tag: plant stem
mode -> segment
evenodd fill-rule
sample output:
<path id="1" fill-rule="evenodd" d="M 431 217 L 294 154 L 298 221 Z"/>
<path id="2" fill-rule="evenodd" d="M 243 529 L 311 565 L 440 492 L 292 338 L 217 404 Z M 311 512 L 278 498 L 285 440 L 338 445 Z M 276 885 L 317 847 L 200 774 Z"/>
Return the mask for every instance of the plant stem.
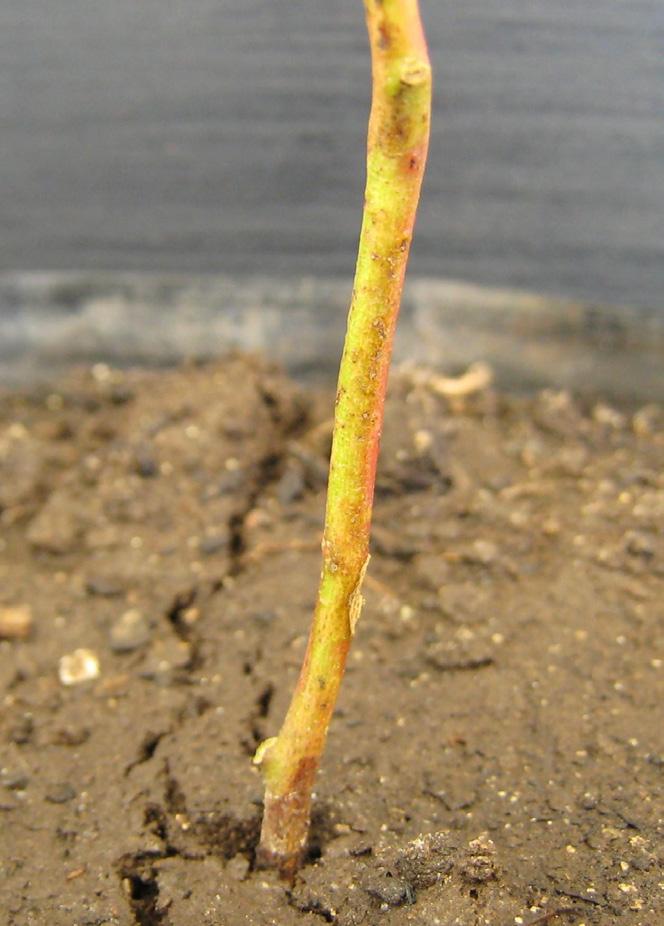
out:
<path id="1" fill-rule="evenodd" d="M 417 0 L 364 0 L 371 50 L 373 92 L 367 144 L 367 176 L 362 227 L 345 344 L 339 374 L 322 551 L 323 561 L 317 602 L 304 662 L 281 733 L 260 746 L 255 761 L 261 765 L 265 783 L 264 815 L 258 855 L 258 864 L 278 868 L 284 877 L 292 879 L 304 853 L 309 825 L 312 789 L 345 666 L 348 650 L 362 606 L 361 588 L 369 557 L 369 540 L 376 468 L 389 363 L 428 145 L 431 97 L 431 72 Z"/>

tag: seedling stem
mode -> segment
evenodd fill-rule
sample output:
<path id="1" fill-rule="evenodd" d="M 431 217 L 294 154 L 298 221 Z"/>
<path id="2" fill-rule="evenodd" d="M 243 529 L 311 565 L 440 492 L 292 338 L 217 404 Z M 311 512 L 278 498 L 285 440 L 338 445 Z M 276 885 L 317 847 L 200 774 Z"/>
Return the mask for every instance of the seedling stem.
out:
<path id="1" fill-rule="evenodd" d="M 428 146 L 431 97 L 431 70 L 417 0 L 364 0 L 372 60 L 372 99 L 367 146 L 367 173 L 363 219 L 347 331 L 339 374 L 322 551 L 323 559 L 318 597 L 302 669 L 279 736 L 263 742 L 254 759 L 261 767 L 265 785 L 264 815 L 257 863 L 275 868 L 291 880 L 303 858 L 309 827 L 312 791 L 352 639 L 363 603 L 361 588 L 369 557 L 369 541 L 374 488 L 386 386 L 394 335 Z"/>

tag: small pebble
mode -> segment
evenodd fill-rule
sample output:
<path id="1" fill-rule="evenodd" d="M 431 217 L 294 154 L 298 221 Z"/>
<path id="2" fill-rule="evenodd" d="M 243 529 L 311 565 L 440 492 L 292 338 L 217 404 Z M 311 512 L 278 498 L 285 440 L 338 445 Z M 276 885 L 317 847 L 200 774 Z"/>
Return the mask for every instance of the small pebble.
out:
<path id="1" fill-rule="evenodd" d="M 63 726 L 56 730 L 53 735 L 53 744 L 71 747 L 79 746 L 86 742 L 90 736 L 90 732 L 88 728 L 81 726 Z"/>
<path id="2" fill-rule="evenodd" d="M 56 491 L 48 499 L 28 525 L 26 533 L 27 540 L 34 549 L 56 555 L 64 555 L 73 551 L 77 548 L 80 537 L 80 523 L 71 506 L 70 499 L 64 491 Z"/>
<path id="3" fill-rule="evenodd" d="M 245 470 L 238 468 L 228 470 L 220 476 L 215 494 L 226 495 L 234 493 L 241 489 L 247 478 Z"/>
<path id="4" fill-rule="evenodd" d="M 2 784 L 6 789 L 11 790 L 21 791 L 27 788 L 29 781 L 28 775 L 21 771 L 8 769 L 1 772 L 0 776 L 0 780 Z"/>
<path id="5" fill-rule="evenodd" d="M 146 479 L 154 477 L 159 474 L 159 466 L 151 450 L 147 447 L 139 447 L 136 451 L 134 459 L 134 468 L 137 474 L 142 478 Z"/>
<path id="6" fill-rule="evenodd" d="M 652 559 L 655 555 L 655 545 L 653 539 L 648 535 L 640 531 L 628 530 L 624 536 L 624 543 L 626 551 L 631 555 L 637 557 L 641 557 L 645 559 Z"/>
<path id="7" fill-rule="evenodd" d="M 62 656 L 59 662 L 58 674 L 61 683 L 66 686 L 70 686 L 86 682 L 98 678 L 100 674 L 100 666 L 98 658 L 95 652 L 89 649 L 79 648 L 73 652 Z"/>
<path id="8" fill-rule="evenodd" d="M 256 507 L 249 511 L 245 518 L 244 525 L 247 530 L 250 531 L 261 528 L 265 528 L 271 525 L 272 520 L 268 512 L 263 509 Z"/>
<path id="9" fill-rule="evenodd" d="M 580 804 L 583 809 L 588 811 L 593 810 L 597 808 L 599 802 L 597 796 L 590 792 L 585 792 L 580 800 Z"/>
<path id="10" fill-rule="evenodd" d="M 365 892 L 378 901 L 384 909 L 414 904 L 416 899 L 412 886 L 403 878 L 375 875 L 368 877 L 364 885 Z"/>
<path id="11" fill-rule="evenodd" d="M 632 420 L 632 427 L 636 435 L 642 437 L 646 437 L 651 435 L 664 428 L 664 413 L 659 405 L 651 404 L 645 406 L 636 412 Z"/>
<path id="12" fill-rule="evenodd" d="M 603 403 L 598 403 L 593 410 L 593 418 L 598 423 L 617 430 L 625 427 L 627 422 L 626 416 L 617 410 Z"/>
<path id="13" fill-rule="evenodd" d="M 16 605 L 18 606 L 0 608 L 0 639 L 21 640 L 25 639 L 30 635 L 33 623 L 31 608 L 27 605 Z"/>
<path id="14" fill-rule="evenodd" d="M 112 375 L 112 371 L 108 364 L 99 362 L 93 365 L 91 369 L 91 374 L 96 383 L 104 383 L 110 381 Z"/>
<path id="15" fill-rule="evenodd" d="M 226 531 L 206 536 L 200 541 L 199 548 L 201 553 L 205 556 L 211 556 L 228 547 L 230 540 L 230 532 Z"/>
<path id="16" fill-rule="evenodd" d="M 271 610 L 262 610 L 251 613 L 252 618 L 257 624 L 266 626 L 272 623 L 276 618 L 276 613 Z"/>
<path id="17" fill-rule="evenodd" d="M 170 685 L 177 675 L 188 668 L 191 662 L 192 654 L 191 646 L 187 642 L 174 638 L 157 641 L 147 655 L 144 667 L 141 672 L 141 677 L 154 681 L 162 685 Z"/>
<path id="18" fill-rule="evenodd" d="M 422 454 L 428 451 L 431 447 L 433 443 L 433 436 L 431 432 L 424 429 L 422 429 L 415 432 L 413 436 L 413 443 L 418 454 Z"/>
<path id="19" fill-rule="evenodd" d="M 85 582 L 85 589 L 88 594 L 100 597 L 113 597 L 121 595 L 124 589 L 121 583 L 111 578 L 102 576 L 90 575 Z"/>
<path id="20" fill-rule="evenodd" d="M 476 560 L 484 565 L 490 565 L 498 558 L 498 548 L 495 543 L 486 540 L 478 539 L 473 544 L 474 553 Z"/>
<path id="21" fill-rule="evenodd" d="M 114 386 L 113 387 L 110 392 L 110 396 L 111 402 L 115 405 L 123 405 L 130 401 L 134 395 L 133 391 L 128 386 L 119 384 Z"/>
<path id="22" fill-rule="evenodd" d="M 142 612 L 136 609 L 130 609 L 123 613 L 121 617 L 112 625 L 110 632 L 110 648 L 116 653 L 131 652 L 147 644 L 150 639 L 150 626 Z"/>
<path id="23" fill-rule="evenodd" d="M 47 791 L 44 799 L 50 803 L 59 804 L 67 803 L 76 797 L 76 790 L 67 782 L 53 784 Z"/>
<path id="24" fill-rule="evenodd" d="M 558 535 L 561 531 L 561 523 L 554 517 L 549 517 L 542 522 L 541 529 L 546 536 L 553 537 Z"/>
<path id="25" fill-rule="evenodd" d="M 17 719 L 11 727 L 8 734 L 9 741 L 19 745 L 23 745 L 31 741 L 34 731 L 34 722 L 31 714 L 25 713 Z"/>
<path id="26" fill-rule="evenodd" d="M 189 607 L 182 612 L 181 621 L 187 627 L 191 627 L 197 623 L 201 615 L 200 609 L 195 607 Z"/>

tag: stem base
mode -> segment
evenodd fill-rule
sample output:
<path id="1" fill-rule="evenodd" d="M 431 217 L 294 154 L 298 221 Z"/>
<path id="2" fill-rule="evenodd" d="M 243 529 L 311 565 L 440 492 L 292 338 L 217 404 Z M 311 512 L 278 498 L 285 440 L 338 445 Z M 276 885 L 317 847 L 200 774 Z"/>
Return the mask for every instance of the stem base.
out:
<path id="1" fill-rule="evenodd" d="M 312 789 L 318 765 L 314 758 L 309 757 L 301 760 L 291 789 L 285 794 L 278 794 L 267 788 L 264 800 L 264 809 L 260 841 L 256 856 L 256 867 L 276 869 L 284 880 L 292 881 L 305 856 L 311 808 Z"/>

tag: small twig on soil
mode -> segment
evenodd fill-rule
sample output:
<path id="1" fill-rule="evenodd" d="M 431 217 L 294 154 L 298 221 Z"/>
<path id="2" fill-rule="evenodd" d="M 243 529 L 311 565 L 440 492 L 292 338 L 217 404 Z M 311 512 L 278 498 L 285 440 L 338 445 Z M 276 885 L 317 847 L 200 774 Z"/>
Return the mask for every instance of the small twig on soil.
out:
<path id="1" fill-rule="evenodd" d="M 407 372 L 411 380 L 415 385 L 424 385 L 437 394 L 447 398 L 456 398 L 465 397 L 485 390 L 493 383 L 493 369 L 487 364 L 480 361 L 470 365 L 464 373 L 456 377 L 447 377 L 424 370 L 415 369 Z"/>
<path id="2" fill-rule="evenodd" d="M 575 893 L 570 891 L 558 891 L 562 896 L 581 901 L 592 905 L 601 907 L 606 905 L 601 900 L 583 895 L 579 893 Z"/>

